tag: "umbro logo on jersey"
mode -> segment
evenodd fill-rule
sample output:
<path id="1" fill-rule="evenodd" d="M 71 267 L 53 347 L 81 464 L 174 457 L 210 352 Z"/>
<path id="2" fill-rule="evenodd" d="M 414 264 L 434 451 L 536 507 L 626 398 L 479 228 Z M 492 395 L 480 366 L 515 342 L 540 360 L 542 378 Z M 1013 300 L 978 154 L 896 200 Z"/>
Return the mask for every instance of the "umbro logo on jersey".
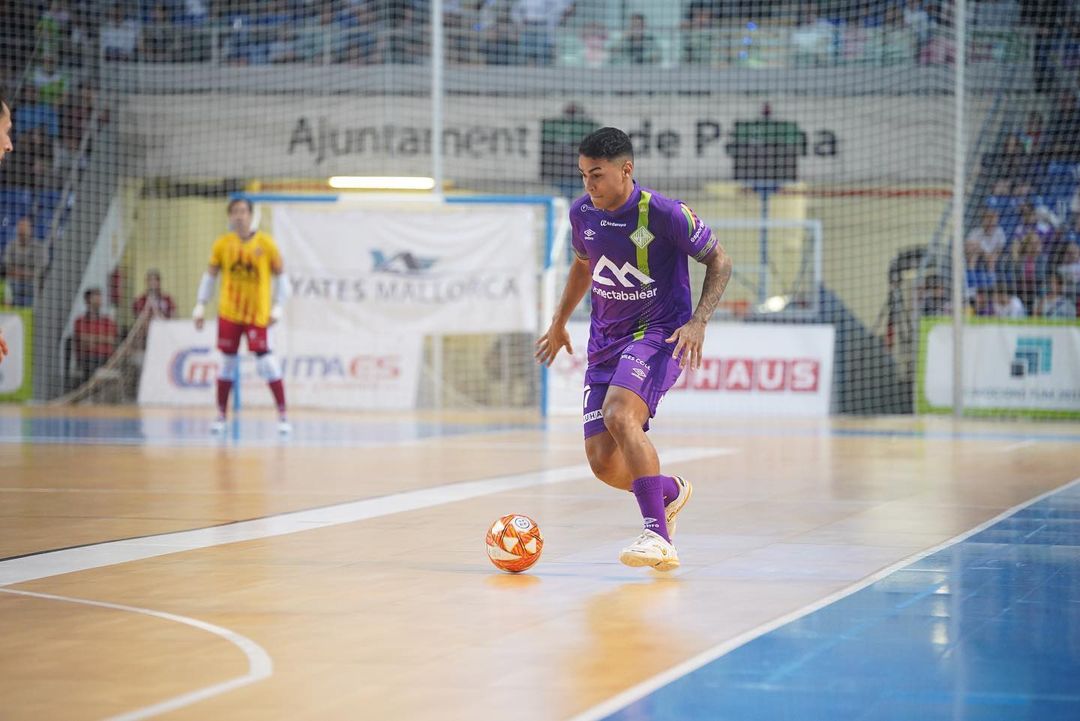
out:
<path id="1" fill-rule="evenodd" d="M 616 281 L 625 288 L 632 288 L 636 286 L 630 279 L 637 279 L 637 285 L 642 286 L 654 283 L 652 278 L 627 261 L 619 268 L 612 261 L 605 256 L 601 256 L 594 269 L 592 278 L 596 283 L 606 286 L 615 286 Z M 611 277 L 605 275 L 605 270 Z"/>
<path id="2" fill-rule="evenodd" d="M 595 231 L 591 229 L 586 229 L 584 232 L 584 236 L 589 239 L 593 238 L 596 234 L 596 231 Z"/>

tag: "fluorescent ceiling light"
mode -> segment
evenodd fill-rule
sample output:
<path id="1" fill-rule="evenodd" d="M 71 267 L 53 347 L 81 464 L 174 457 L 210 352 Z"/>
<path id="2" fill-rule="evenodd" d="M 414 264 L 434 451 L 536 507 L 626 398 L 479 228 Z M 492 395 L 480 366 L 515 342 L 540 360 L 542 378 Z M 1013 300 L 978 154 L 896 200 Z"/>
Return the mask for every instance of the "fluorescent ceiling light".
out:
<path id="1" fill-rule="evenodd" d="M 405 190 L 431 190 L 435 187 L 434 179 L 429 177 L 383 176 L 336 176 L 329 178 L 328 182 L 331 188 L 339 189 Z"/>

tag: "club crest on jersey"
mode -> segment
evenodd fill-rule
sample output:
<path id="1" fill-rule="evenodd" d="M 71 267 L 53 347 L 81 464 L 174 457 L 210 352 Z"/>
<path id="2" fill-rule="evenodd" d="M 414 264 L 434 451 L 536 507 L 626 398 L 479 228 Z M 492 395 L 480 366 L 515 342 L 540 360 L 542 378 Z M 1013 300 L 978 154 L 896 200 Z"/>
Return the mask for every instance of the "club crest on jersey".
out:
<path id="1" fill-rule="evenodd" d="M 655 236 L 644 226 L 640 226 L 629 236 L 632 242 L 639 248 L 644 249 L 654 240 Z"/>

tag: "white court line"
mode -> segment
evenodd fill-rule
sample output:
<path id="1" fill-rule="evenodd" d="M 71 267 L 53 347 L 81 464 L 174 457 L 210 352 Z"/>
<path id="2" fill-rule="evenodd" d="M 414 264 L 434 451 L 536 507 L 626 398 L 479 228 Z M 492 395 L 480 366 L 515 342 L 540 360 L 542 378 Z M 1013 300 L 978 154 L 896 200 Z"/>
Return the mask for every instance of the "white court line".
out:
<path id="1" fill-rule="evenodd" d="M 322 528 L 461 501 L 497 493 L 591 477 L 592 473 L 588 465 L 582 464 L 508 476 L 451 484 L 268 517 L 194 530 L 176 532 L 60 550 L 0 561 L 0 587 L 73 572 L 92 569 L 181 552 Z M 735 450 L 728 448 L 691 447 L 666 450 L 662 457 L 665 465 L 732 454 Z"/>
<path id="2" fill-rule="evenodd" d="M 1008 453 L 1035 445 L 1035 440 L 1026 440 L 1006 445 L 1000 448 L 996 449 L 996 453 Z"/>
<path id="3" fill-rule="evenodd" d="M 269 517 L 203 529 L 171 533 L 55 551 L 0 562 L 0 586 L 40 579 L 71 572 L 87 570 L 175 553 L 322 528 L 460 501 L 507 491 L 577 480 L 593 476 L 588 465 L 576 465 L 534 472 L 452 484 Z M 113 717 L 106 721 L 136 721 L 167 712 L 269 677 L 272 673 L 272 661 L 263 649 L 249 639 L 229 630 L 190 618 L 135 607 L 0 588 L 0 592 L 92 605 L 155 616 L 196 627 L 226 638 L 241 648 L 249 657 L 249 673 L 244 676 L 178 696 L 150 706 Z M 734 454 L 734 448 L 674 448 L 663 454 L 664 465 Z"/>
<path id="4" fill-rule="evenodd" d="M 912 555 L 875 573 L 856 583 L 821 599 L 721 643 L 655 676 L 632 687 L 612 698 L 573 717 L 568 721 L 600 721 L 659 689 L 763 635 L 810 614 L 859 591 L 886 577 L 939 551 L 961 542 L 1029 506 L 1080 483 L 1080 477 L 1068 483 L 1008 509 L 976 527 L 928 549 Z"/>
<path id="5" fill-rule="evenodd" d="M 260 646 L 250 639 L 225 628 L 187 617 L 138 607 L 19 590 L 0 588 L 0 592 L 29 597 L 98 607 L 149 616 L 189 626 L 215 635 L 231 643 L 244 653 L 248 661 L 248 671 L 244 675 L 168 699 L 152 705 L 110 717 L 107 721 L 137 721 L 178 709 L 262 680 L 272 675 L 273 663 L 268 653 Z"/>

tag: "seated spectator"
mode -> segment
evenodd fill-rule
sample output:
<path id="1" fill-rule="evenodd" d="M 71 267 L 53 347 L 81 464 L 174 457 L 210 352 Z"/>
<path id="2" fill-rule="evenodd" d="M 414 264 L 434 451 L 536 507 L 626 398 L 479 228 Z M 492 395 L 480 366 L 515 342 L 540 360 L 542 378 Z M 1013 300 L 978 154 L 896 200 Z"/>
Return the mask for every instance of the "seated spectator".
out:
<path id="1" fill-rule="evenodd" d="M 1080 212 L 1073 212 L 1071 216 L 1071 224 L 1063 230 L 1050 249 L 1049 260 L 1051 266 L 1056 267 L 1064 261 L 1064 254 L 1069 245 L 1076 245 L 1080 248 Z"/>
<path id="2" fill-rule="evenodd" d="M 820 17 L 817 13 L 814 5 L 808 4 L 804 6 L 798 26 L 791 32 L 791 42 L 797 63 L 805 65 L 824 65 L 830 62 L 834 45 L 834 38 L 835 28 L 827 19 Z"/>
<path id="3" fill-rule="evenodd" d="M 712 65 L 719 38 L 717 38 L 714 12 L 712 6 L 699 0 L 690 6 L 687 17 L 683 24 L 683 58 L 685 63 L 693 64 Z"/>
<path id="4" fill-rule="evenodd" d="M 300 61 L 318 64 L 340 62 L 344 48 L 341 22 L 339 16 L 336 2 L 320 2 L 318 13 L 304 22 L 297 46 L 297 56 Z"/>
<path id="5" fill-rule="evenodd" d="M 653 34 L 646 30 L 645 15 L 636 13 L 630 16 L 629 26 L 613 49 L 613 55 L 616 62 L 637 65 L 649 65 L 658 63 L 660 59 L 659 47 Z"/>
<path id="6" fill-rule="evenodd" d="M 172 62 L 174 58 L 177 35 L 175 28 L 171 24 L 165 3 L 157 2 L 153 7 L 146 27 L 143 33 L 142 44 L 142 59 L 148 62 Z"/>
<path id="7" fill-rule="evenodd" d="M 1026 154 L 1037 154 L 1041 151 L 1043 134 L 1044 120 L 1042 114 L 1037 111 L 1030 111 L 1023 126 L 1013 134 L 1020 144 L 1022 151 Z"/>
<path id="8" fill-rule="evenodd" d="M 394 17 L 385 36 L 385 46 L 384 61 L 393 64 L 417 64 L 425 61 L 427 53 L 427 34 L 422 24 L 415 14 L 411 6 L 403 6 L 399 14 Z"/>
<path id="9" fill-rule="evenodd" d="M 991 311 L 993 316 L 1000 318 L 1023 318 L 1027 315 L 1024 305 L 1018 297 L 1014 294 L 1006 283 L 999 282 L 993 289 L 991 301 Z"/>
<path id="10" fill-rule="evenodd" d="M 344 27 L 343 59 L 350 64 L 361 65 L 372 64 L 381 62 L 381 53 L 380 40 L 376 32 L 376 18 L 375 9 L 369 0 L 358 0 L 349 5 L 341 20 Z"/>
<path id="11" fill-rule="evenodd" d="M 972 315 L 980 317 L 989 317 L 994 315 L 994 309 L 991 301 L 992 297 L 991 287 L 982 287 L 975 290 L 970 296 L 968 311 L 968 315 Z"/>
<path id="12" fill-rule="evenodd" d="M 1035 205 L 1030 202 L 1024 202 L 1020 208 L 1020 221 L 1014 230 L 1009 242 L 1010 247 L 1016 243 L 1022 241 L 1028 234 L 1033 233 L 1037 235 L 1041 243 L 1048 244 L 1052 241 L 1055 231 L 1052 221 L 1054 217 L 1046 212 L 1037 212 Z"/>
<path id="13" fill-rule="evenodd" d="M 916 40 L 916 57 L 920 57 L 922 49 L 930 40 L 931 32 L 931 21 L 929 15 L 922 5 L 921 0 L 907 0 L 903 12 L 903 23 L 913 34 Z"/>
<path id="14" fill-rule="evenodd" d="M 38 20 L 35 30 L 35 34 L 40 52 L 52 54 L 58 54 L 63 51 L 64 40 L 68 36 L 71 17 L 65 2 L 61 0 L 52 0 Z M 23 11 L 29 13 L 29 9 Z"/>
<path id="15" fill-rule="evenodd" d="M 118 2 L 113 4 L 110 9 L 106 20 L 102 24 L 99 31 L 100 47 L 105 60 L 133 62 L 137 57 L 141 40 L 141 30 L 137 21 L 126 16 L 124 5 Z"/>
<path id="16" fill-rule="evenodd" d="M 15 237 L 4 250 L 3 259 L 6 272 L 7 288 L 11 291 L 11 305 L 22 307 L 29 307 L 33 305 L 36 289 L 44 273 L 47 261 L 47 252 L 44 245 L 33 238 L 33 223 L 29 217 L 24 216 L 17 221 Z"/>
<path id="17" fill-rule="evenodd" d="M 55 188 L 63 188 L 69 179 L 73 179 L 73 174 L 77 168 L 81 169 L 85 164 L 85 159 L 80 157 L 80 139 L 70 133 L 65 133 L 56 145 L 52 164 L 51 185 Z"/>
<path id="18" fill-rule="evenodd" d="M 596 68 L 604 66 L 608 63 L 609 56 L 607 47 L 609 38 L 606 26 L 599 22 L 593 21 L 585 24 L 580 31 L 580 42 L 582 49 L 584 66 L 590 68 Z"/>
<path id="19" fill-rule="evenodd" d="M 1008 271 L 1005 275 L 1011 287 L 1026 308 L 1033 308 L 1037 296 L 1043 284 L 1046 273 L 1045 258 L 1042 252 L 1042 243 L 1038 234 L 1032 230 L 1012 246 L 1008 263 Z"/>
<path id="20" fill-rule="evenodd" d="M 1057 274 L 1049 274 L 1047 281 L 1047 290 L 1045 295 L 1038 300 L 1034 315 L 1050 318 L 1065 319 L 1075 319 L 1077 315 L 1077 305 L 1076 298 L 1068 296 L 1063 293 L 1063 279 Z"/>
<path id="21" fill-rule="evenodd" d="M 1075 293 L 1078 285 L 1080 285 L 1080 244 L 1070 243 L 1065 248 L 1061 260 L 1056 269 L 1057 273 L 1064 281 L 1067 293 Z"/>
<path id="22" fill-rule="evenodd" d="M 998 214 L 992 210 L 984 210 L 982 217 L 982 221 L 980 225 L 969 232 L 965 242 L 965 256 L 969 270 L 982 271 L 992 273 L 996 270 L 999 258 L 1006 245 L 1006 238 L 1004 232 L 998 224 Z"/>
<path id="23" fill-rule="evenodd" d="M 133 303 L 133 313 L 137 319 L 144 311 L 151 313 L 153 317 L 168 319 L 174 318 L 176 306 L 172 296 L 161 291 L 161 279 L 160 272 L 156 269 L 149 269 L 145 276 L 146 288 L 145 292 L 137 297 Z"/>
<path id="24" fill-rule="evenodd" d="M 1071 89 L 1059 92 L 1055 107 L 1045 132 L 1044 150 L 1047 158 L 1068 161 L 1080 161 L 1080 142 L 1076 142 L 1080 134 L 1080 94 Z"/>
<path id="25" fill-rule="evenodd" d="M 486 0 L 481 6 L 478 26 L 480 33 L 480 50 L 486 65 L 516 65 L 520 63 L 520 50 L 518 29 L 510 14 L 510 8 L 507 4 L 493 0 Z"/>
<path id="26" fill-rule="evenodd" d="M 519 31 L 519 49 L 521 62 L 529 65 L 546 66 L 552 63 L 555 30 L 562 24 L 573 10 L 574 3 L 570 0 L 515 0 L 512 9 L 512 18 Z"/>
<path id="27" fill-rule="evenodd" d="M 49 54 L 42 57 L 41 64 L 33 69 L 31 76 L 31 83 L 36 90 L 39 101 L 58 108 L 64 102 L 70 88 L 70 82 L 68 76 L 58 65 L 55 55 Z"/>
<path id="28" fill-rule="evenodd" d="M 73 350 L 76 362 L 84 380 L 89 379 L 97 369 L 107 361 L 115 349 L 118 336 L 118 329 L 116 323 L 101 311 L 102 303 L 102 292 L 100 288 L 92 287 L 83 292 L 87 312 L 75 320 L 73 334 Z"/>
<path id="29" fill-rule="evenodd" d="M 38 127 L 43 128 L 47 137 L 51 140 L 55 140 L 59 134 L 59 115 L 55 106 L 46 103 L 40 102 L 36 88 L 32 85 L 27 85 L 24 90 L 24 96 L 21 102 L 16 103 L 14 111 L 13 124 L 17 132 L 27 132 Z"/>

